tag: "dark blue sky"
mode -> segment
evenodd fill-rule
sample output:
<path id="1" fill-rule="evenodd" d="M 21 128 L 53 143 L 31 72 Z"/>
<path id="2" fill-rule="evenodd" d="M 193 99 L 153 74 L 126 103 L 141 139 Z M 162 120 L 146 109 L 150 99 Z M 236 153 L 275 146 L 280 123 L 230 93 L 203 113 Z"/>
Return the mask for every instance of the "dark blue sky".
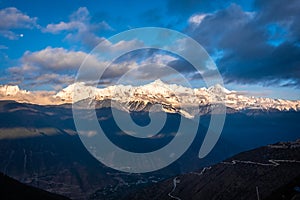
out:
<path id="1" fill-rule="evenodd" d="M 0 0 L 0 71 L 2 84 L 17 84 L 26 89 L 58 89 L 73 82 L 75 74 L 85 56 L 100 42 L 120 32 L 130 29 L 149 26 L 169 28 L 186 34 L 200 43 L 214 59 L 223 78 L 226 86 L 230 89 L 246 91 L 251 95 L 285 98 L 290 99 L 300 99 L 300 2 L 296 0 L 287 1 L 283 0 L 223 1 L 202 0 L 130 1 L 54 0 L 50 1 L 30 0 Z M 156 61 L 164 56 L 164 62 L 170 61 L 173 65 L 175 60 L 169 59 L 170 55 L 163 54 L 159 57 L 156 53 L 146 54 L 142 52 L 131 57 L 151 56 L 156 58 L 148 60 Z M 177 62 L 183 66 L 176 68 L 180 70 L 197 86 L 198 78 L 185 68 L 185 63 Z M 107 79 L 119 77 L 115 73 Z"/>

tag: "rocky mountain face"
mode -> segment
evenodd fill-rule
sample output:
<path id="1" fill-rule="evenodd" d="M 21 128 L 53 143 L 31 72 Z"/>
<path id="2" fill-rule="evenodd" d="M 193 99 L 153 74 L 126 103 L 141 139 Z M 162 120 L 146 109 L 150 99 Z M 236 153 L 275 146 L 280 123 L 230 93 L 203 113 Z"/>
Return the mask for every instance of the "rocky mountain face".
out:
<path id="1" fill-rule="evenodd" d="M 294 101 L 278 99 L 251 97 L 243 95 L 237 91 L 229 91 L 220 85 L 216 85 L 208 88 L 189 88 L 174 84 L 166 84 L 159 79 L 149 84 L 141 86 L 121 85 L 116 85 L 103 88 L 98 88 L 87 85 L 81 82 L 72 84 L 55 94 L 52 92 L 30 92 L 19 90 L 17 86 L 4 86 L 0 87 L 0 98 L 3 100 L 12 100 L 43 105 L 57 105 L 67 103 L 77 102 L 86 99 L 90 99 L 97 101 L 111 100 L 120 104 L 123 109 L 129 111 L 139 111 L 149 109 L 149 106 L 157 104 L 161 106 L 162 111 L 170 113 L 179 113 L 184 116 L 190 118 L 198 114 L 202 115 L 210 112 L 219 105 L 224 105 L 232 112 L 237 112 L 246 110 L 283 111 L 300 111 L 300 101 Z M 40 98 L 34 98 L 36 96 Z"/>
<path id="2" fill-rule="evenodd" d="M 300 199 L 300 140 L 293 142 L 282 142 L 241 153 L 218 164 L 206 167 L 199 170 L 175 177 L 161 182 L 137 191 L 125 198 L 132 200 L 136 199 L 141 200 L 178 199 L 176 200 L 220 199 L 224 200 L 241 199 L 245 200 L 262 199 L 268 199 L 293 200 Z"/>

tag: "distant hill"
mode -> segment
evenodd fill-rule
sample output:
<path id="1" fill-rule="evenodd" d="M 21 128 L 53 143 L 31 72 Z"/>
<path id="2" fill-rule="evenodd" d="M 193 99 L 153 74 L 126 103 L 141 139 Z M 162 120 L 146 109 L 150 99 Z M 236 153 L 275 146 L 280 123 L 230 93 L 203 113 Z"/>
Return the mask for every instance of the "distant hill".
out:
<path id="1" fill-rule="evenodd" d="M 22 199 L 39 200 L 68 200 L 68 198 L 55 194 L 36 188 L 23 184 L 1 173 L 0 174 L 0 199 L 5 200 L 18 200 Z"/>
<path id="2" fill-rule="evenodd" d="M 162 199 L 193 200 L 209 200 L 213 199 L 228 200 L 238 199 L 249 200 L 263 199 L 270 200 L 293 200 L 300 199 L 300 140 L 293 142 L 284 142 L 264 147 L 241 153 L 218 164 L 208 167 L 163 181 L 159 183 L 135 192 L 124 199 L 136 200 L 158 200 Z"/>

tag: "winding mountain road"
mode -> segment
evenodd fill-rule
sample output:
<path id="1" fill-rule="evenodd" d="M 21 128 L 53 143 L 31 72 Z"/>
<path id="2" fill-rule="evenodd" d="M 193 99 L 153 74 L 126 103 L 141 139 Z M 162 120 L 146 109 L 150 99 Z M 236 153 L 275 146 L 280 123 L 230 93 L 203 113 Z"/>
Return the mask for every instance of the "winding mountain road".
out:
<path id="1" fill-rule="evenodd" d="M 175 177 L 173 180 L 173 187 L 172 191 L 168 193 L 168 196 L 172 198 L 173 199 L 180 200 L 182 199 L 176 196 L 173 196 L 172 194 L 176 189 L 178 183 L 180 183 L 180 179 L 179 181 L 178 177 Z"/>
<path id="2" fill-rule="evenodd" d="M 229 165 L 234 165 L 239 163 L 246 164 L 250 164 L 264 166 L 273 166 L 275 167 L 280 165 L 280 163 L 299 163 L 300 165 L 300 161 L 294 160 L 275 160 L 271 159 L 267 161 L 270 163 L 264 163 L 249 161 L 237 160 L 233 160 L 230 162 L 221 162 L 222 164 Z"/>
<path id="3" fill-rule="evenodd" d="M 280 165 L 280 163 L 295 163 L 300 164 L 300 161 L 296 160 L 283 160 L 271 159 L 267 161 L 270 163 L 263 163 L 251 161 L 237 160 L 233 160 L 229 162 L 221 162 L 221 164 L 227 165 L 246 164 L 252 165 L 267 166 L 271 166 L 276 167 Z M 173 187 L 171 191 L 171 192 L 168 193 L 168 196 L 172 198 L 172 199 L 181 200 L 181 198 L 177 196 L 174 196 L 173 194 L 176 189 L 178 183 L 180 183 L 180 181 L 178 177 L 175 177 L 173 180 Z M 199 173 L 197 172 L 190 172 L 190 174 L 192 174 L 200 176 L 204 174 L 204 173 L 212 168 L 211 166 L 207 167 L 204 167 Z"/>
<path id="4" fill-rule="evenodd" d="M 205 171 L 209 170 L 213 167 L 210 166 L 208 167 L 204 167 L 200 173 L 196 172 L 190 172 L 190 174 L 194 174 L 199 176 L 203 175 Z"/>

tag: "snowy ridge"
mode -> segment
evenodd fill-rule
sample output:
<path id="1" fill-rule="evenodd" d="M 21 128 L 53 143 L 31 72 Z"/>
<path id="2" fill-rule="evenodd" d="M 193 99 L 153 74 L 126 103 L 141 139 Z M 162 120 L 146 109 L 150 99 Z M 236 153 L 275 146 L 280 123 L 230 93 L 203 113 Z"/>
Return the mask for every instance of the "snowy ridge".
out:
<path id="1" fill-rule="evenodd" d="M 99 101 L 109 99 L 117 101 L 122 103 L 129 104 L 133 102 L 144 105 L 148 103 L 154 104 L 157 103 L 169 106 L 175 110 L 177 108 L 189 106 L 208 106 L 213 104 L 224 103 L 226 106 L 235 110 L 256 109 L 266 110 L 271 109 L 282 111 L 288 111 L 292 110 L 296 111 L 300 111 L 300 101 L 295 101 L 278 99 L 251 97 L 241 95 L 235 91 L 230 91 L 218 84 L 208 88 L 201 88 L 193 89 L 174 84 L 167 84 L 159 80 L 153 82 L 146 85 L 140 86 L 120 85 L 110 86 L 106 88 L 96 88 L 91 86 L 87 86 L 83 83 L 76 83 L 69 86 L 56 94 L 55 97 L 63 99 L 66 102 L 72 102 L 72 98 L 75 87 L 76 89 L 75 102 L 87 98 L 91 98 Z"/>
<path id="2" fill-rule="evenodd" d="M 130 111 L 140 111 L 144 110 L 148 111 L 152 105 L 158 104 L 162 106 L 160 110 L 171 113 L 179 113 L 191 119 L 196 114 L 205 114 L 211 112 L 212 109 L 217 109 L 218 105 L 222 104 L 231 109 L 232 113 L 244 110 L 262 110 L 267 111 L 271 110 L 284 111 L 300 111 L 300 100 L 296 101 L 277 99 L 242 96 L 239 92 L 228 90 L 218 84 L 208 88 L 190 88 L 174 84 L 167 84 L 159 80 L 153 82 L 142 86 L 120 85 L 116 85 L 103 88 L 98 88 L 84 84 L 86 83 L 78 82 L 68 86 L 57 93 L 36 91 L 30 91 L 20 90 L 18 86 L 10 86 L 8 85 L 0 86 L 0 100 L 13 100 L 24 103 L 28 103 L 44 105 L 56 105 L 76 102 L 87 99 L 97 102 L 106 102 L 103 100 L 111 100 L 120 103 L 123 109 Z M 108 104 L 102 103 L 102 105 L 109 106 Z"/>
<path id="3" fill-rule="evenodd" d="M 18 86 L 16 85 L 5 85 L 1 86 L 0 84 L 0 95 L 7 96 L 13 96 L 19 94 L 17 93 L 24 94 L 29 94 L 29 92 L 25 90 L 20 90 Z"/>

